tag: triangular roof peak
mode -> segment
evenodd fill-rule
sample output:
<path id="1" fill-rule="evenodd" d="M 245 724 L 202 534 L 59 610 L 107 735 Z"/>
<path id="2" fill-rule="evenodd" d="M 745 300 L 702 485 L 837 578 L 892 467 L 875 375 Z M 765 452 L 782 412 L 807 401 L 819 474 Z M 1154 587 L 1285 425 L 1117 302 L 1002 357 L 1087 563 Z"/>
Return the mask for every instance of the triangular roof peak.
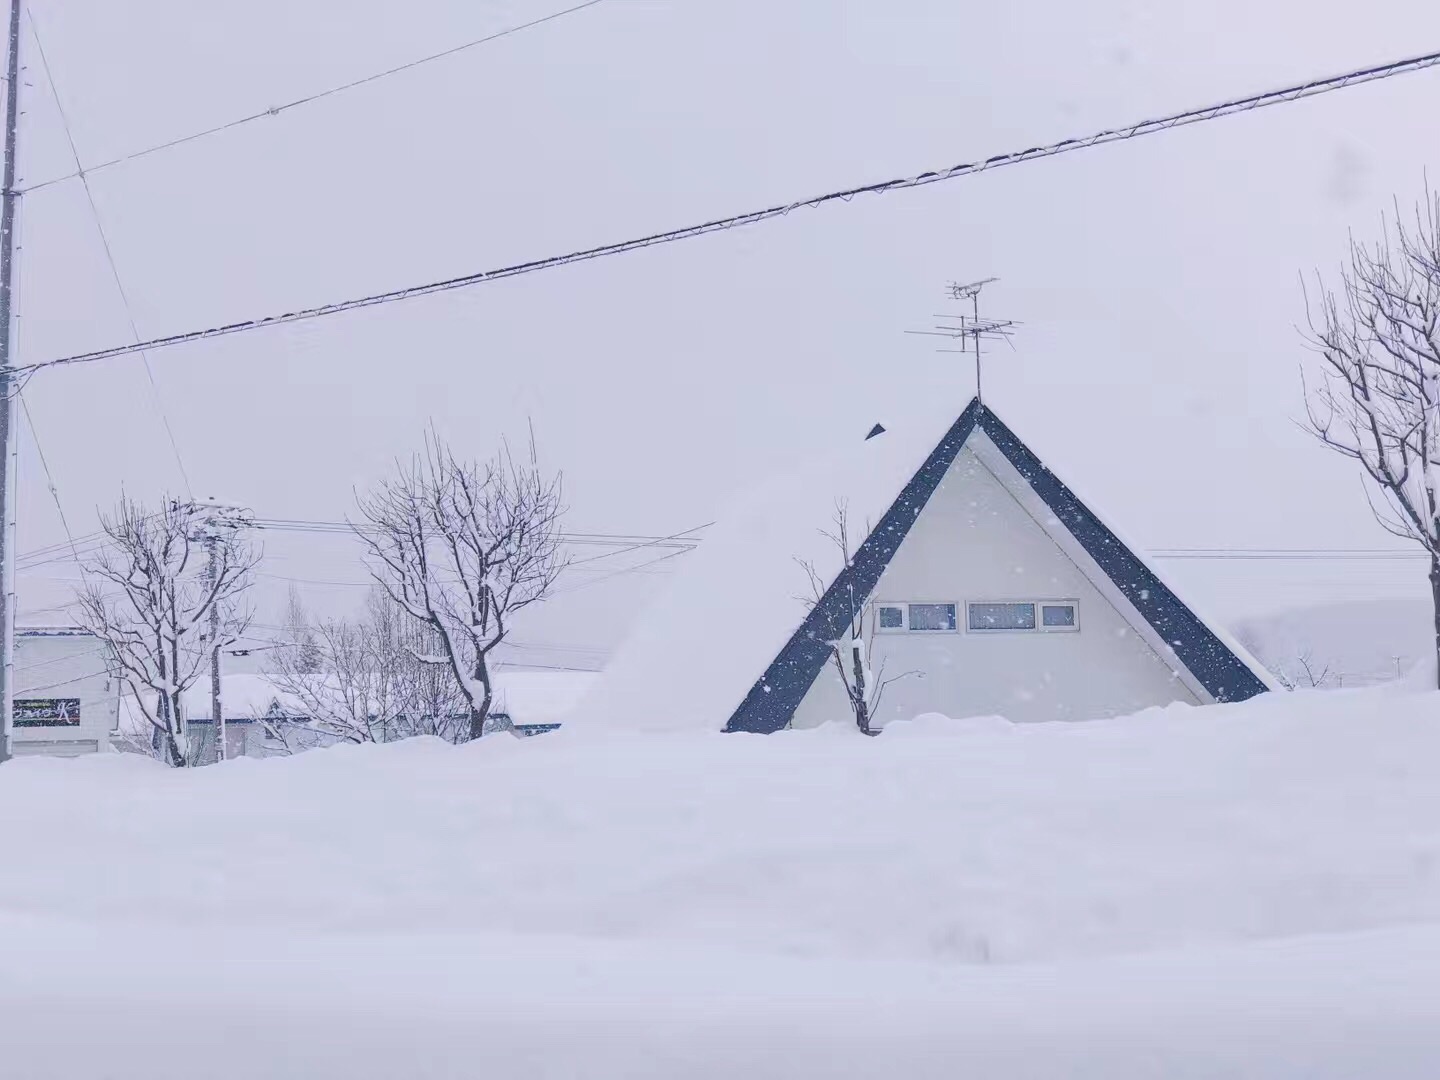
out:
<path id="1" fill-rule="evenodd" d="M 990 408 L 973 398 L 957 417 L 952 404 L 915 394 L 883 416 L 882 432 L 853 432 L 826 456 L 778 473 L 724 512 L 617 651 L 581 710 L 597 725 L 655 730 L 698 729 L 767 732 L 785 727 L 827 661 L 826 643 L 838 639 L 852 595 L 868 602 L 878 581 L 963 449 L 969 448 L 1030 507 L 1032 516 L 1110 599 L 1200 700 L 1236 701 L 1271 688 L 1264 673 L 1239 647 L 1203 619 L 1016 436 Z M 844 568 L 825 534 L 840 503 L 848 507 L 850 524 L 864 529 L 863 539 Z M 811 604 L 804 598 L 806 578 L 797 561 L 830 568 L 821 601 Z"/>
<path id="2" fill-rule="evenodd" d="M 1153 568 L 1112 530 L 978 397 L 972 400 L 910 478 L 829 587 L 728 720 L 726 731 L 772 732 L 785 727 L 830 656 L 829 643 L 843 637 L 853 596 L 868 600 L 880 578 L 962 450 L 968 447 L 998 453 L 1079 547 L 1143 624 L 1169 664 L 1205 697 L 1218 702 L 1243 700 L 1272 688 L 1269 679 L 1243 649 L 1217 631 L 1185 604 Z"/>

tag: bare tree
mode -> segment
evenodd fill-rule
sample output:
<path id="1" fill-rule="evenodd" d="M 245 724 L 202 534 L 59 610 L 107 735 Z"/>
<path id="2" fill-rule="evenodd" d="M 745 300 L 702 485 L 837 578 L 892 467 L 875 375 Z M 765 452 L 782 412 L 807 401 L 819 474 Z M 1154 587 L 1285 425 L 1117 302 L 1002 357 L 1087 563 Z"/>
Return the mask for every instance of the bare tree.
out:
<path id="1" fill-rule="evenodd" d="M 1440 460 L 1440 200 L 1427 194 L 1410 222 L 1397 211 L 1394 220 L 1386 222 L 1382 239 L 1370 246 L 1353 240 L 1335 289 L 1321 284 L 1318 305 L 1310 306 L 1310 337 L 1321 358 L 1319 381 L 1306 387 L 1309 428 L 1325 445 L 1358 463 L 1381 497 L 1369 499 L 1378 521 L 1388 532 L 1419 544 L 1429 554 L 1438 678 L 1440 674 L 1440 505 L 1437 501 Z"/>
<path id="2" fill-rule="evenodd" d="M 870 654 L 874 633 L 874 617 L 865 596 L 858 595 L 852 586 L 847 586 L 840 599 L 844 605 L 845 623 L 842 636 L 826 644 L 830 651 L 830 661 L 841 682 L 858 730 L 865 735 L 878 735 L 872 724 L 885 689 L 897 680 L 920 674 L 913 671 L 886 678 L 883 661 L 878 670 L 872 670 Z M 831 529 L 821 530 L 821 534 L 832 543 L 840 555 L 842 569 L 850 566 L 853 555 L 850 542 L 847 504 L 843 501 L 836 502 Z M 813 561 L 796 559 L 809 579 L 811 596 L 801 598 L 812 607 L 820 603 L 827 593 L 826 577 L 818 571 Z"/>
<path id="3" fill-rule="evenodd" d="M 294 648 L 288 640 L 276 642 L 266 674 L 276 690 L 280 706 L 274 715 L 257 715 L 271 741 L 287 753 L 333 742 L 388 742 L 424 734 L 455 742 L 469 734 L 469 710 L 450 667 L 416 658 L 435 655 L 441 647 L 433 630 L 398 607 L 383 590 L 376 588 L 368 595 L 364 612 L 359 618 L 314 620 L 294 598 L 287 624 L 309 626 L 311 651 Z"/>
<path id="4" fill-rule="evenodd" d="M 1323 688 L 1334 679 L 1339 680 L 1340 676 L 1332 675 L 1331 664 L 1318 662 L 1310 648 L 1300 650 L 1292 666 L 1282 663 L 1276 665 L 1273 673 L 1284 688 L 1291 691 L 1302 688 Z"/>
<path id="5" fill-rule="evenodd" d="M 469 715 L 468 738 L 482 736 L 494 695 L 490 656 L 508 635 L 513 615 L 544 598 L 564 568 L 559 528 L 563 511 L 560 475 L 547 475 L 537 466 L 532 443 L 528 461 L 517 461 L 507 448 L 484 465 L 461 460 L 432 432 L 423 453 L 397 469 L 397 474 L 357 500 L 364 522 L 355 529 L 370 552 L 372 575 L 400 609 L 433 631 L 436 652 L 413 652 L 417 661 L 450 669 Z"/>
<path id="6" fill-rule="evenodd" d="M 303 602 L 298 589 L 292 584 L 288 591 L 286 612 L 284 619 L 284 641 L 276 644 L 276 650 L 286 650 L 291 652 L 286 664 L 298 673 L 317 673 L 324 669 L 323 654 L 316 636 L 313 621 Z"/>
<path id="7" fill-rule="evenodd" d="M 338 741 L 357 743 L 384 741 L 399 708 L 395 693 L 399 663 L 398 649 L 383 639 L 369 619 L 326 619 L 312 621 L 305 617 L 311 639 L 302 646 L 285 643 L 273 651 L 267 675 L 283 702 L 284 721 L 303 726 Z"/>
<path id="8" fill-rule="evenodd" d="M 382 595 L 376 600 L 377 606 L 382 605 L 394 623 L 394 640 L 396 644 L 396 696 L 401 706 L 394 722 L 394 739 L 421 735 L 436 737 L 452 743 L 465 741 L 471 737 L 470 708 L 457 679 L 448 665 L 431 663 L 426 658 L 443 654 L 443 644 L 438 633 L 432 626 L 415 619 Z"/>
<path id="9" fill-rule="evenodd" d="M 223 533 L 214 541 L 206 507 L 169 499 L 154 513 L 124 497 L 111 514 L 101 514 L 101 528 L 111 543 L 86 565 L 90 581 L 78 596 L 78 622 L 108 645 L 117 675 L 133 696 L 137 710 L 152 728 L 152 746 L 162 761 L 177 767 L 193 763 L 182 698 L 207 667 L 214 644 L 207 639 L 211 613 L 218 610 L 221 645 L 243 634 L 250 616 L 240 603 L 258 559 L 253 547 L 235 533 Z M 210 573 L 204 556 L 211 541 L 215 549 L 214 573 Z"/>

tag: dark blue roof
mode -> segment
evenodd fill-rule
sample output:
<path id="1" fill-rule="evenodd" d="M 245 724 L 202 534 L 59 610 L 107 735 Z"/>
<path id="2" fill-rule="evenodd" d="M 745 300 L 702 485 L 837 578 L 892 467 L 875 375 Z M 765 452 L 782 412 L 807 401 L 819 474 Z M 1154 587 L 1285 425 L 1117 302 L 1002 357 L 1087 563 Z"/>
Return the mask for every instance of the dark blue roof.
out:
<path id="1" fill-rule="evenodd" d="M 881 520 L 729 719 L 725 730 L 768 733 L 784 729 L 830 656 L 828 644 L 844 634 L 853 598 L 867 599 L 914 523 L 976 427 L 984 432 L 1162 639 L 1171 645 L 1178 660 L 1217 701 L 1240 701 L 1268 690 L 1264 681 L 1239 657 L 1064 485 L 995 414 L 973 399 L 900 493 Z"/>

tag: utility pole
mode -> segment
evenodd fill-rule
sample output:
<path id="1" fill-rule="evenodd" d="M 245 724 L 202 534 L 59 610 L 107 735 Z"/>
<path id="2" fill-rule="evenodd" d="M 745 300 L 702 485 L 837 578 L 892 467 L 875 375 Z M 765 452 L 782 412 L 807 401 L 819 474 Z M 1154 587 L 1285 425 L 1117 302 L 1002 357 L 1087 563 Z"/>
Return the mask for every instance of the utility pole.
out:
<path id="1" fill-rule="evenodd" d="M 19 112 L 19 71 L 22 0 L 10 0 L 3 178 L 0 208 L 0 640 L 0 754 L 0 763 L 10 759 L 14 687 L 15 561 L 16 429 L 13 339 L 12 331 L 15 260 L 15 235 L 19 196 L 16 190 L 16 164 Z"/>
<path id="2" fill-rule="evenodd" d="M 252 516 L 249 511 L 238 507 L 221 504 L 212 499 L 206 505 L 207 513 L 202 537 L 207 550 L 207 581 L 212 597 L 219 584 L 221 545 L 230 541 L 236 531 L 252 526 Z M 227 760 L 226 726 L 222 697 L 221 656 L 222 647 L 230 642 L 221 642 L 221 614 L 219 601 L 213 601 L 209 611 L 209 633 L 212 731 L 215 744 L 215 763 Z"/>
<path id="3" fill-rule="evenodd" d="M 225 762 L 227 755 L 225 721 L 222 703 L 220 656 L 220 615 L 218 601 L 211 604 L 209 616 L 209 626 L 211 657 L 211 705 L 213 730 L 216 748 L 215 757 L 216 763 Z M 212 596 L 218 584 L 218 523 L 213 513 L 208 523 L 206 543 L 207 547 L 207 577 Z"/>

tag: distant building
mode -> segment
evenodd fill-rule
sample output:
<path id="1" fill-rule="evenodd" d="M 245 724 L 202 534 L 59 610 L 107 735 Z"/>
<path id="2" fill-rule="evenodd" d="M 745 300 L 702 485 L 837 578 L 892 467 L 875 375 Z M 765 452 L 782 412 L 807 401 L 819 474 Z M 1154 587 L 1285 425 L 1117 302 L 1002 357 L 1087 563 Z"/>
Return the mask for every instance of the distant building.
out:
<path id="1" fill-rule="evenodd" d="M 311 728 L 303 706 L 262 673 L 235 673 L 222 676 L 222 704 L 225 720 L 227 758 L 262 757 L 327 747 L 343 740 Z M 594 672 L 506 671 L 494 676 L 496 695 L 485 733 L 507 732 L 523 737 L 552 732 L 591 687 Z M 210 683 L 206 676 L 184 693 L 182 700 L 196 761 L 206 764 L 215 762 L 215 734 L 211 714 Z M 126 695 L 120 703 L 121 718 L 115 743 L 122 749 L 142 749 L 148 745 L 151 727 L 130 696 Z"/>
<path id="2" fill-rule="evenodd" d="M 15 756 L 31 754 L 74 756 L 108 750 L 118 719 L 120 687 L 108 669 L 108 647 L 97 637 L 77 627 L 18 627 L 15 634 L 15 688 L 13 698 L 12 748 Z"/>

